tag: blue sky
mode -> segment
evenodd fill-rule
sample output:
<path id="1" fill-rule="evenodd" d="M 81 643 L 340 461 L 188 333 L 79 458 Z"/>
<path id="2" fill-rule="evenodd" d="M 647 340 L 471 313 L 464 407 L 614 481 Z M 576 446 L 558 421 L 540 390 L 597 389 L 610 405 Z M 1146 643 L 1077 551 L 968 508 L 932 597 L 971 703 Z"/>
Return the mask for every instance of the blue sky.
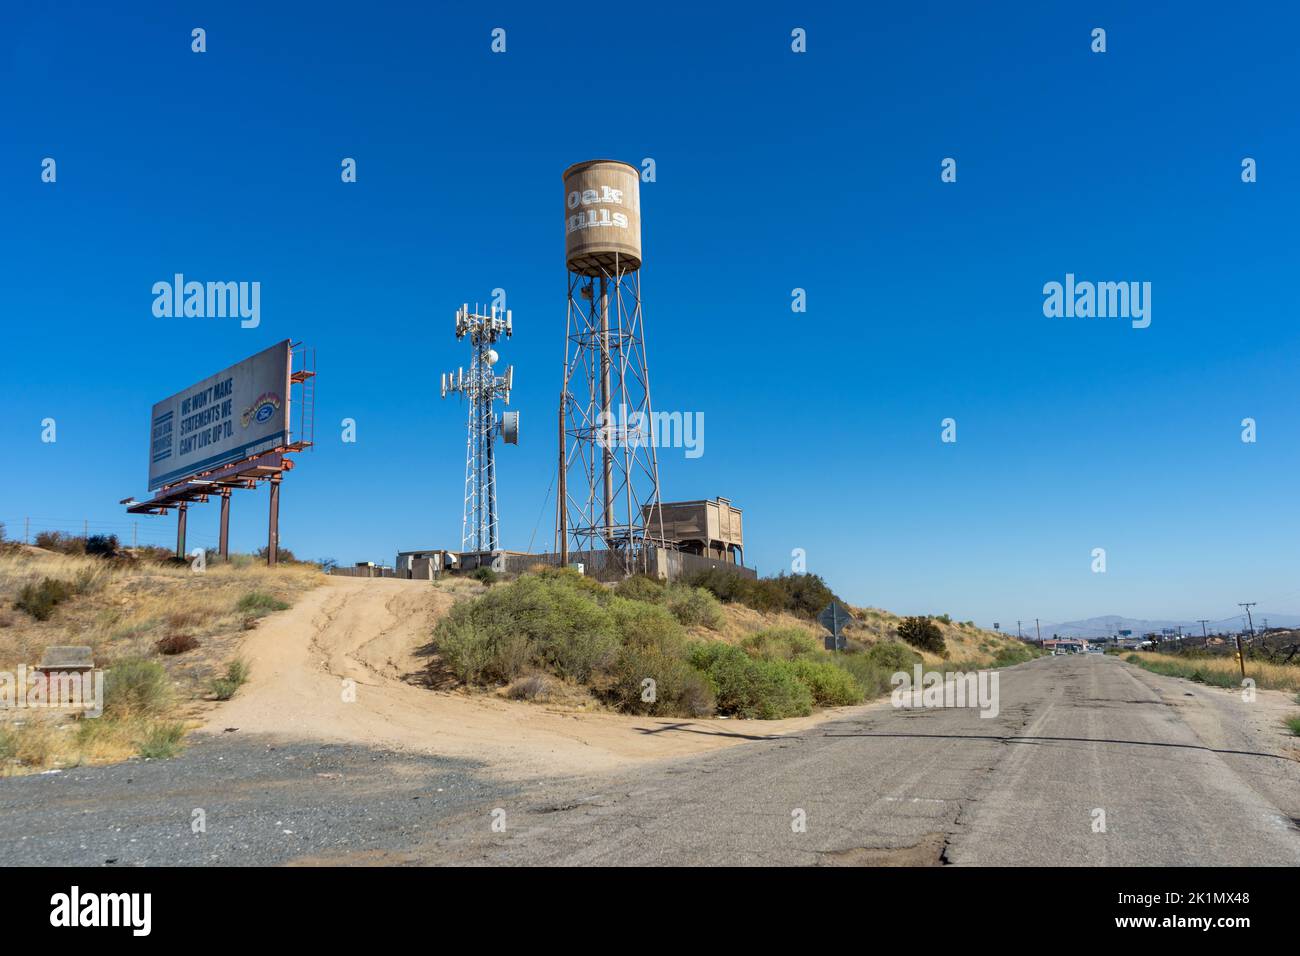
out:
<path id="1" fill-rule="evenodd" d="M 71 2 L 8 9 L 0 18 L 0 274 L 6 303 L 0 385 L 0 517 L 7 525 L 131 531 L 118 499 L 145 493 L 148 415 L 151 404 L 287 336 L 317 347 L 317 445 L 285 481 L 281 540 L 301 556 L 389 560 L 397 549 L 459 545 L 465 412 L 437 394 L 439 371 L 469 361 L 452 330 L 455 308 L 506 288 L 517 334 L 500 351 L 513 364 L 524 442 L 498 455 L 503 546 L 544 548 L 553 535 L 554 406 L 563 344 L 562 169 L 584 158 L 655 159 L 658 181 L 642 185 L 645 319 L 655 408 L 705 413 L 705 455 L 661 455 L 666 499 L 728 496 L 745 511 L 748 559 L 765 574 L 788 569 L 793 548 L 850 601 L 989 622 L 1099 614 L 1224 619 L 1245 599 L 1277 613 L 1299 609 L 1295 375 L 1297 227 L 1296 13 L 1285 5 L 1076 3 L 851 5 L 765 4 L 701 5 L 401 5 L 152 3 L 131 15 Z M 261 327 L 220 319 L 155 319 L 150 287 L 173 276 L 262 282 Z M 1042 286 L 1070 272 L 1082 279 L 1152 283 L 1152 322 L 1044 318 Z M 265 539 L 266 491 L 235 499 L 232 545 L 250 551 Z M 191 510 L 192 544 L 216 542 L 216 504 Z M 169 543 L 171 518 L 141 521 L 142 539 Z M 357 158 L 358 182 L 340 182 L 341 158 Z M 1242 158 L 1257 159 L 1258 183 L 1241 183 Z M 808 53 L 790 51 L 792 28 L 807 29 Z M 42 418 L 57 419 L 58 442 L 40 442 Z M 490 52 L 492 28 L 507 29 L 507 53 Z M 1090 52 L 1092 28 L 1107 29 L 1107 53 Z M 957 183 L 940 182 L 942 158 L 957 159 Z M 194 26 L 206 28 L 208 53 L 190 52 Z M 39 181 L 45 156 L 58 161 L 56 184 Z M 1258 442 L 1241 442 L 1242 418 L 1257 419 Z M 342 418 L 357 420 L 358 442 L 340 441 Z M 943 418 L 957 419 L 957 442 L 939 441 Z M 794 287 L 807 289 L 808 312 L 790 311 Z M 1107 549 L 1107 573 L 1091 572 L 1096 547 Z"/>

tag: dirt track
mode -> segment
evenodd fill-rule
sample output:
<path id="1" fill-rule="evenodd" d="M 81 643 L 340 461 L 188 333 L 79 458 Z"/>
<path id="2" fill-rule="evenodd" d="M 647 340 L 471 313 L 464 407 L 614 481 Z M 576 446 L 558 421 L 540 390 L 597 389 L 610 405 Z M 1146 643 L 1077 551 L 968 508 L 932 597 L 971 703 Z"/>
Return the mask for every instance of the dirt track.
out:
<path id="1" fill-rule="evenodd" d="M 451 593 L 422 582 L 338 577 L 302 597 L 292 610 L 268 617 L 245 641 L 242 652 L 252 665 L 251 680 L 232 701 L 213 707 L 201 732 L 221 734 L 234 727 L 241 734 L 267 734 L 286 741 L 318 741 L 479 760 L 516 778 L 614 769 L 643 760 L 686 755 L 807 728 L 851 709 L 784 721 L 703 720 L 697 721 L 569 713 L 539 705 L 507 701 L 489 695 L 434 691 L 409 679 L 423 670 L 428 660 L 418 652 L 429 643 L 434 623 L 455 601 Z M 346 680 L 355 681 L 355 702 L 343 700 Z"/>

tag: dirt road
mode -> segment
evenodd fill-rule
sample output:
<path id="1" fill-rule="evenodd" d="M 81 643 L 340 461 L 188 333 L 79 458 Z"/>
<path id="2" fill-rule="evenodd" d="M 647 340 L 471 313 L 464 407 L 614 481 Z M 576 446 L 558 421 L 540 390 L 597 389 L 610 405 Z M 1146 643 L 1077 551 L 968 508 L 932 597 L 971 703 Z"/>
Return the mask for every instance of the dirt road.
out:
<path id="1" fill-rule="evenodd" d="M 487 696 L 433 691 L 419 682 L 435 621 L 455 600 L 449 589 L 409 580 L 335 578 L 305 596 L 292 610 L 269 617 L 246 640 L 242 652 L 252 665 L 251 680 L 234 699 L 211 710 L 202 733 L 260 735 L 286 742 L 317 741 L 404 752 L 472 759 L 516 778 L 614 770 L 640 761 L 705 752 L 754 738 L 777 736 L 817 725 L 833 715 L 781 721 L 706 720 L 697 722 L 628 717 L 604 713 L 576 713 Z"/>

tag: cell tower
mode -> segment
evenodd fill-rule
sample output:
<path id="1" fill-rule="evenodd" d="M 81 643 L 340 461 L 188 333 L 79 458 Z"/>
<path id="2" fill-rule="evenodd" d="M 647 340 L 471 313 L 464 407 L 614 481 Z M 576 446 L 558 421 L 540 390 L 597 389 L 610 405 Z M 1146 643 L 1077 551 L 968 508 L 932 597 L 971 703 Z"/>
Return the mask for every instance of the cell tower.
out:
<path id="1" fill-rule="evenodd" d="M 512 334 L 511 310 L 499 311 L 495 305 L 487 314 L 470 312 L 466 303 L 456 314 L 455 327 L 457 340 L 469 336 L 472 352 L 471 365 L 468 373 L 462 368 L 442 375 L 442 397 L 459 392 L 469 398 L 463 523 L 461 551 L 467 553 L 497 551 L 499 544 L 494 445 L 498 432 L 505 444 L 519 444 L 519 412 L 505 412 L 498 418 L 493 404 L 499 395 L 508 406 L 513 380 L 513 366 L 508 366 L 504 376 L 497 376 L 493 370 L 500 357 L 493 347 L 503 333 L 508 339 Z"/>
<path id="2" fill-rule="evenodd" d="M 640 292 L 641 234 L 638 170 L 622 162 L 599 160 L 575 164 L 564 172 L 568 288 L 565 369 L 560 401 L 556 547 L 564 564 L 572 552 L 603 550 L 617 553 L 625 571 L 648 570 L 646 545 L 663 546 L 657 451 L 650 439 L 651 405 Z"/>

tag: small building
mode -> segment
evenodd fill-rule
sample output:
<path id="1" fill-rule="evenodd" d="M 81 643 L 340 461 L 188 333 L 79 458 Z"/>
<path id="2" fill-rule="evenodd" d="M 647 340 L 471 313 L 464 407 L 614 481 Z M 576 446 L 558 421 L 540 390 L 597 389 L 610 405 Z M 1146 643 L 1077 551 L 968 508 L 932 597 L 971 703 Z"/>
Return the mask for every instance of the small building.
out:
<path id="1" fill-rule="evenodd" d="M 659 516 L 662 515 L 663 531 L 666 542 L 680 551 L 723 561 L 729 564 L 743 565 L 743 529 L 741 509 L 734 507 L 728 498 L 719 497 L 714 500 L 704 500 L 677 502 L 661 502 L 659 515 L 654 513 L 654 506 L 646 505 L 643 512 L 647 533 L 655 537 L 659 532 Z"/>
<path id="2" fill-rule="evenodd" d="M 415 578 L 427 580 L 439 577 L 443 571 L 456 569 L 459 565 L 459 558 L 455 553 L 444 549 L 430 549 L 398 552 L 394 566 L 396 578 Z"/>

